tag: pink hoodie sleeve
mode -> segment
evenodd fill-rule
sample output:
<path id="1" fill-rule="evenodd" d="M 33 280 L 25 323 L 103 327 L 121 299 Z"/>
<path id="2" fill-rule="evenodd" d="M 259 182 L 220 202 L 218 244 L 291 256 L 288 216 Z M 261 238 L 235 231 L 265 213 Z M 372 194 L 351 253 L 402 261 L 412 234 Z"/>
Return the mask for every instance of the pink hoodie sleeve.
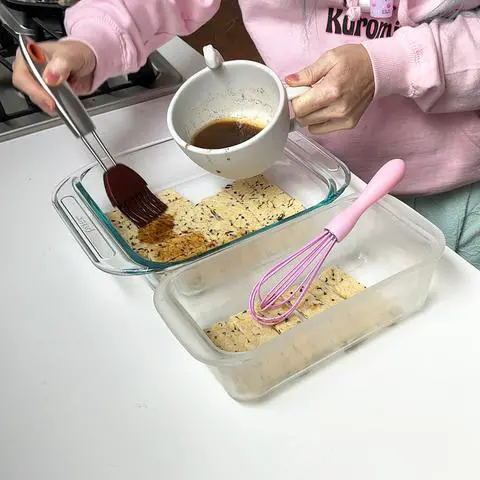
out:
<path id="1" fill-rule="evenodd" d="M 376 86 L 375 99 L 394 94 L 398 94 L 413 99 L 424 112 L 441 113 L 480 110 L 480 16 L 462 14 L 453 20 L 441 19 L 415 26 L 405 26 L 397 30 L 393 37 L 370 40 L 364 42 L 373 65 Z"/>
<path id="2" fill-rule="evenodd" d="M 93 86 L 93 90 L 107 79 L 113 76 L 137 71 L 145 62 L 150 53 L 176 35 L 189 35 L 205 23 L 218 11 L 220 0 L 83 0 L 67 10 L 65 21 L 65 25 L 69 40 L 78 40 L 87 44 L 94 52 L 97 58 L 97 64 Z"/>

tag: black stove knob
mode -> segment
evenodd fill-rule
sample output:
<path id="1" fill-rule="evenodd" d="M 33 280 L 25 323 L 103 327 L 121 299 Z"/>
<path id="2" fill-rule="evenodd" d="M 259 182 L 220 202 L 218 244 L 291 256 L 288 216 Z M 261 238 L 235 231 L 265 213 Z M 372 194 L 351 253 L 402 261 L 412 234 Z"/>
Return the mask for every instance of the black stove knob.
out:
<path id="1" fill-rule="evenodd" d="M 8 120 L 8 117 L 6 113 L 2 104 L 0 102 L 0 121 L 4 122 L 4 121 Z"/>
<path id="2" fill-rule="evenodd" d="M 132 73 L 128 75 L 128 79 L 133 83 L 131 84 L 142 86 L 147 88 L 152 87 L 156 80 L 158 75 L 156 70 L 148 58 L 144 66 L 140 68 L 138 72 Z"/>

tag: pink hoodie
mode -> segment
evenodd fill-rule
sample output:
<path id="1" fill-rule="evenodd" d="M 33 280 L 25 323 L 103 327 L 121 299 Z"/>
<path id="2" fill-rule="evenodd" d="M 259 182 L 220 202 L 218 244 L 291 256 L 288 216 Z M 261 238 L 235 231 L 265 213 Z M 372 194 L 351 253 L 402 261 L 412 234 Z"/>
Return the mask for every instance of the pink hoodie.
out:
<path id="1" fill-rule="evenodd" d="M 307 18 L 303 15 L 299 0 L 240 0 L 245 25 L 264 60 L 281 78 L 312 63 L 327 50 L 346 43 L 362 43 L 367 49 L 373 65 L 376 85 L 374 100 L 355 129 L 333 133 L 317 137 L 319 142 L 346 162 L 355 174 L 368 181 L 379 166 L 390 158 L 399 157 L 407 161 L 408 173 L 398 190 L 397 194 L 427 194 L 443 191 L 480 180 L 480 16 L 464 14 L 452 19 L 438 19 L 425 24 L 433 10 L 437 16 L 451 13 L 451 2 L 443 0 L 400 0 L 392 18 L 384 20 L 374 19 L 362 12 L 355 21 L 349 18 L 341 0 L 320 0 L 307 2 Z M 67 11 L 66 26 L 70 38 L 80 40 L 91 46 L 97 57 L 95 85 L 116 74 L 135 71 L 143 65 L 148 54 L 174 36 L 189 34 L 209 20 L 219 8 L 220 0 L 83 0 Z M 358 4 L 358 0 L 348 0 L 349 14 Z M 469 6 L 476 7 L 478 0 L 468 0 Z"/>

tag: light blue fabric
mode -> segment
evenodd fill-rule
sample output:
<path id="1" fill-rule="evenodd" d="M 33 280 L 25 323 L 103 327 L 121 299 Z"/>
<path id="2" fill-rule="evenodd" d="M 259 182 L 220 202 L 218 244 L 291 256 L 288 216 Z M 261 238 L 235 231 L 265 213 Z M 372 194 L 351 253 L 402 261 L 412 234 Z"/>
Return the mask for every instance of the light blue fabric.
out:
<path id="1" fill-rule="evenodd" d="M 400 198 L 406 203 L 442 230 L 446 238 L 447 245 L 479 270 L 480 268 L 480 183 L 475 183 L 449 192 L 429 196 L 407 197 Z"/>

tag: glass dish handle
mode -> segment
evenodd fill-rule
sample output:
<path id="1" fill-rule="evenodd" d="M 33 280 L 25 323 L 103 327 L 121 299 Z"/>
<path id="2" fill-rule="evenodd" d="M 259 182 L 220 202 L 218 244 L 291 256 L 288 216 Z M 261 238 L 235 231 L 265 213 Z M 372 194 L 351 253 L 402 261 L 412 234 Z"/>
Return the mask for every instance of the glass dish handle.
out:
<path id="1" fill-rule="evenodd" d="M 349 184 L 351 180 L 351 174 L 349 168 L 338 158 L 319 144 L 314 142 L 303 134 L 299 132 L 294 132 L 289 135 L 289 140 L 287 143 L 287 148 L 296 158 L 300 162 L 307 168 L 314 171 L 318 175 L 324 179 L 332 177 L 330 182 L 334 182 L 335 189 L 341 194 Z"/>
<path id="2" fill-rule="evenodd" d="M 129 275 L 136 274 L 144 274 L 150 272 L 149 268 L 134 262 L 123 253 L 120 246 L 106 228 L 94 217 L 88 205 L 77 192 L 73 184 L 74 180 L 68 179 L 58 186 L 54 193 L 52 201 L 54 206 L 76 240 L 93 263 L 100 269 L 108 273 Z"/>

